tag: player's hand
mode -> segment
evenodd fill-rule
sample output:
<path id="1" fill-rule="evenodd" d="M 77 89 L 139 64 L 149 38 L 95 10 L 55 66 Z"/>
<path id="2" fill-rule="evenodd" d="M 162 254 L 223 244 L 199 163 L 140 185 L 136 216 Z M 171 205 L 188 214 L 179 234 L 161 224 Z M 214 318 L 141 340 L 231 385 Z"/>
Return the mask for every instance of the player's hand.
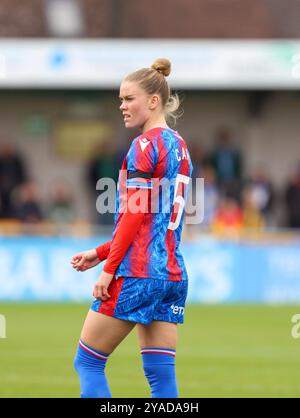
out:
<path id="1" fill-rule="evenodd" d="M 72 257 L 70 262 L 73 268 L 78 271 L 82 272 L 93 267 L 94 267 L 100 263 L 100 261 L 97 255 L 97 253 L 95 249 L 91 249 L 77 254 Z"/>
<path id="2" fill-rule="evenodd" d="M 93 296 L 97 299 L 104 301 L 109 300 L 110 296 L 108 292 L 108 288 L 114 276 L 113 274 L 110 274 L 103 271 L 100 276 L 97 282 L 95 283 L 93 291 Z"/>

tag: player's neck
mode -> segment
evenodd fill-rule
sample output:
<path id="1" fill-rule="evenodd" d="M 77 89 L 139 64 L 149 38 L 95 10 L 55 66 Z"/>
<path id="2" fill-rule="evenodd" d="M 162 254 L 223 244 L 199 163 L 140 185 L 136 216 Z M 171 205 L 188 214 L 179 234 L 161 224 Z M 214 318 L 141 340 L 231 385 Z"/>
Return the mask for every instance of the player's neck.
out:
<path id="1" fill-rule="evenodd" d="M 168 126 L 164 117 L 163 115 L 163 117 L 159 117 L 154 119 L 148 120 L 141 129 L 142 133 L 144 133 L 152 129 L 157 128 L 165 128 L 169 129 L 169 126 Z"/>

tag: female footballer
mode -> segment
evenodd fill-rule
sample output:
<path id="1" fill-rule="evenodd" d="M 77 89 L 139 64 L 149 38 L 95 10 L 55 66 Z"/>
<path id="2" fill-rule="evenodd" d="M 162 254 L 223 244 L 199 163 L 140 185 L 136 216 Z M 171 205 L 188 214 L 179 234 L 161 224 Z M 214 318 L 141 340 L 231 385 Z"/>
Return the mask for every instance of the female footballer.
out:
<path id="1" fill-rule="evenodd" d="M 178 323 L 183 323 L 185 301 L 187 295 L 188 279 L 184 262 L 179 250 L 187 188 L 192 172 L 192 165 L 186 144 L 179 134 L 168 126 L 167 121 L 176 116 L 179 103 L 178 97 L 171 94 L 166 78 L 170 73 L 171 63 L 166 59 L 157 59 L 150 68 L 143 68 L 129 75 L 122 81 L 119 94 L 121 103 L 120 107 L 126 128 L 138 128 L 141 134 L 133 140 L 120 171 L 113 239 L 97 248 L 74 255 L 70 261 L 74 269 L 82 271 L 95 266 L 100 262 L 106 260 L 101 274 L 93 289 L 94 300 L 84 323 L 74 364 L 80 379 L 81 397 L 109 398 L 111 394 L 105 374 L 105 365 L 109 356 L 135 326 L 137 330 L 145 375 L 150 384 L 152 398 L 178 397 L 175 369 L 175 360 Z"/>

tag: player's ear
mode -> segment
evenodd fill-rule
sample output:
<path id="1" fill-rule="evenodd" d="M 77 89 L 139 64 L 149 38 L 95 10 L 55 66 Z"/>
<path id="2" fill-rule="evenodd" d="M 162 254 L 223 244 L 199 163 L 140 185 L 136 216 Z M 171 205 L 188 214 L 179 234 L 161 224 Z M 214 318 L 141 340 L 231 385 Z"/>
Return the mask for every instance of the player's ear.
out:
<path id="1" fill-rule="evenodd" d="M 150 98 L 149 104 L 149 108 L 150 110 L 154 110 L 158 105 L 160 101 L 160 96 L 156 94 L 154 96 L 153 94 Z"/>

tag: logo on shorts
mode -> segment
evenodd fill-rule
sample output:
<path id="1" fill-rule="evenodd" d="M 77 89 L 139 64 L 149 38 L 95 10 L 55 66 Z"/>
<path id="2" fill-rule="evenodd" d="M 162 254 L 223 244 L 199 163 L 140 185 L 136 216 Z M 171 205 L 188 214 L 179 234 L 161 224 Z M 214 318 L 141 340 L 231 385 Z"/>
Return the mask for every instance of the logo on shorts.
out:
<path id="1" fill-rule="evenodd" d="M 178 315 L 183 315 L 184 313 L 184 307 L 178 306 L 172 304 L 171 307 L 173 314 Z"/>

